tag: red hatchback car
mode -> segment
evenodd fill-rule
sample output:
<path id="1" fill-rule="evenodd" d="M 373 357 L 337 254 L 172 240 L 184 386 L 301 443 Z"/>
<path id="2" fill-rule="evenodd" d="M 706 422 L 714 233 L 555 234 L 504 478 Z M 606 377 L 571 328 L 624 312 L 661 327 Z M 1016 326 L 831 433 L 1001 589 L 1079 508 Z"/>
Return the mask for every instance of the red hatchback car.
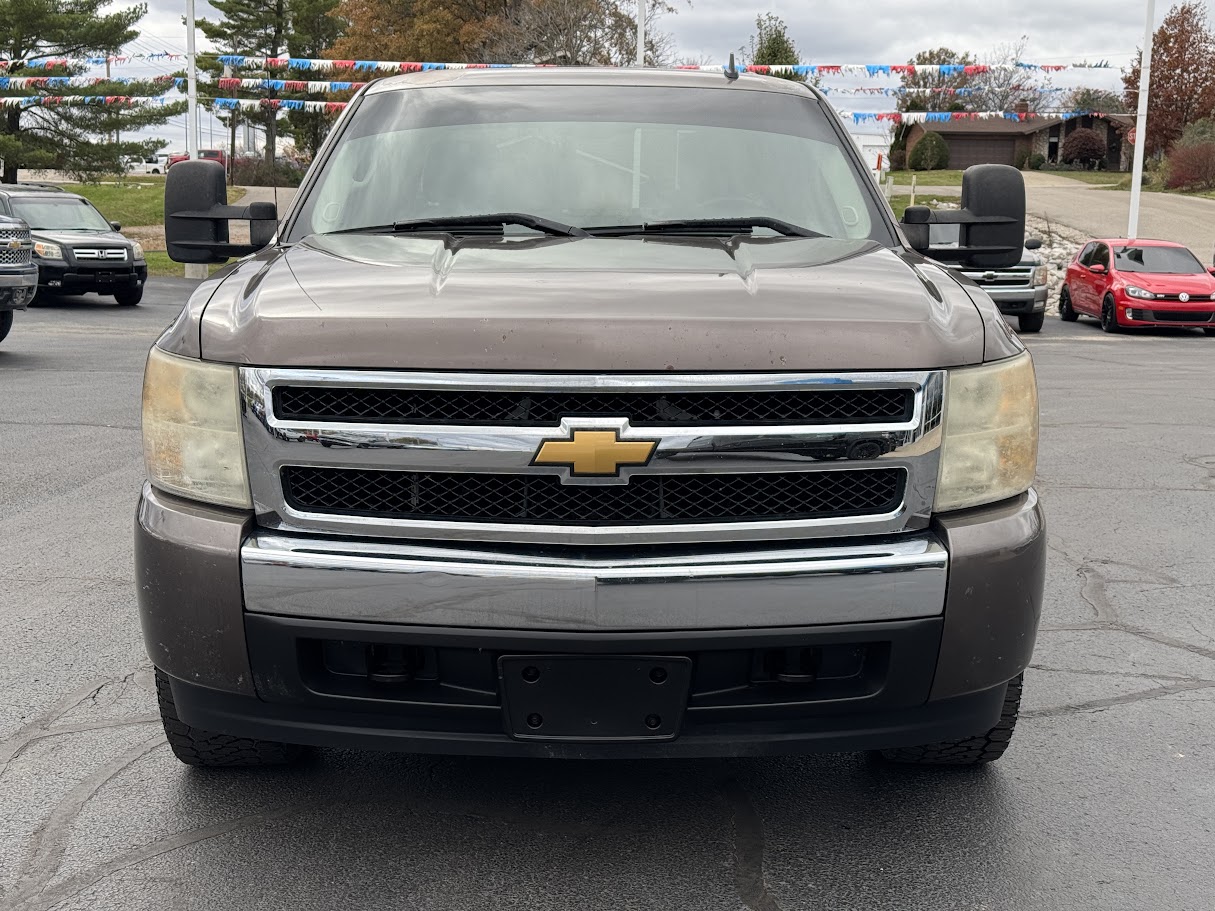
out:
<path id="1" fill-rule="evenodd" d="M 1166 241 L 1111 239 L 1090 241 L 1069 265 L 1060 299 L 1060 316 L 1065 321 L 1074 321 L 1081 315 L 1097 316 L 1104 331 L 1113 333 L 1126 328 L 1158 326 L 1202 328 L 1207 335 L 1215 335 L 1215 277 L 1187 247 Z"/>

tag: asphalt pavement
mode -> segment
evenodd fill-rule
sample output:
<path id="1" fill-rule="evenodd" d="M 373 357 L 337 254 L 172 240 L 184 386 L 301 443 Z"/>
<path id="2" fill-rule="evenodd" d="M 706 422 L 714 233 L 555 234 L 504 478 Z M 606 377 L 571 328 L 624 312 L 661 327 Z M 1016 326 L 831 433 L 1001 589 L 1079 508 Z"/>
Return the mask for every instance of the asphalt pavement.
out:
<path id="1" fill-rule="evenodd" d="M 1008 756 L 983 771 L 940 772 L 888 767 L 858 754 L 719 761 L 543 762 L 322 751 L 300 768 L 212 773 L 180 766 L 163 743 L 135 611 L 131 524 L 142 470 L 139 431 L 140 376 L 146 349 L 179 309 L 190 287 L 184 281 L 154 280 L 137 309 L 86 298 L 21 312 L 0 350 L 0 744 L 0 908 L 9 909 L 520 909 L 794 909 L 1208 911 L 1215 901 L 1215 634 L 1211 518 L 1215 501 L 1215 340 L 1184 330 L 1106 337 L 1091 320 L 1068 326 L 1051 317 L 1042 335 L 1028 338 L 1039 368 L 1043 414 L 1040 486 L 1049 515 L 1051 548 L 1044 628 L 1027 682 L 1025 713 Z"/>

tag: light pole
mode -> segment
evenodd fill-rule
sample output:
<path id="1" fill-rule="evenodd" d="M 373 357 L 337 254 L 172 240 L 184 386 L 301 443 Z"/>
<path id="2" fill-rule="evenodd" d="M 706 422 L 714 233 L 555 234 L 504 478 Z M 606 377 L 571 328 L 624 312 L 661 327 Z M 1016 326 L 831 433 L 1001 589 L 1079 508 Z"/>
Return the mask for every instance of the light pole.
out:
<path id="1" fill-rule="evenodd" d="M 636 64 L 639 68 L 645 66 L 646 5 L 646 0 L 638 0 L 637 27 L 637 43 Z"/>
<path id="2" fill-rule="evenodd" d="M 1151 68 L 1154 39 L 1155 0 L 1147 0 L 1146 27 L 1142 56 L 1138 98 L 1138 108 L 1135 131 L 1134 157 L 1127 238 L 1132 239 L 1137 236 L 1139 219 L 1144 167 Z"/>
<path id="3" fill-rule="evenodd" d="M 198 159 L 199 143 L 199 129 L 197 95 L 197 71 L 195 33 L 195 0 L 186 0 L 186 11 L 188 74 L 187 150 L 190 160 Z M 207 265 L 187 263 L 185 269 L 185 278 L 203 279 L 207 277 L 209 271 Z"/>

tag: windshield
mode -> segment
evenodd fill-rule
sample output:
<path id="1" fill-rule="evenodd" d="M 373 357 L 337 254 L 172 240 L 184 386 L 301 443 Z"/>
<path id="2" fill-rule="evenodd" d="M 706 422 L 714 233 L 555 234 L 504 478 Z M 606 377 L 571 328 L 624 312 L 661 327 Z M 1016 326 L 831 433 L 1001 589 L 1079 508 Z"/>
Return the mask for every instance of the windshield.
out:
<path id="1" fill-rule="evenodd" d="M 503 213 L 525 213 L 577 227 L 636 225 L 663 221 L 767 217 L 837 238 L 891 240 L 861 174 L 842 147 L 841 139 L 813 97 L 744 90 L 545 85 L 413 89 L 373 94 L 364 98 L 303 204 L 290 238 L 418 220 Z M 775 235 L 770 229 L 756 229 L 756 234 Z"/>
<path id="2" fill-rule="evenodd" d="M 110 231 L 111 227 L 99 211 L 83 198 L 40 196 L 10 199 L 13 214 L 27 223 L 32 230 L 77 230 Z"/>
<path id="3" fill-rule="evenodd" d="M 1181 274 L 1201 274 L 1207 271 L 1190 250 L 1180 247 L 1156 246 L 1114 248 L 1115 270 L 1131 273 Z"/>

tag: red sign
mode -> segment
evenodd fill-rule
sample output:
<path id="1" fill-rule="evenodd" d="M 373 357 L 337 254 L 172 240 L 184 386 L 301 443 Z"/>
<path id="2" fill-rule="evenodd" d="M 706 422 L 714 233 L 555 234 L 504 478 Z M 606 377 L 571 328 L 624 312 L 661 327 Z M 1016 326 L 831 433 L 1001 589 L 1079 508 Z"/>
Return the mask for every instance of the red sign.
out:
<path id="1" fill-rule="evenodd" d="M 1127 139 L 1130 144 L 1134 145 L 1137 140 L 1137 128 L 1132 128 L 1127 135 Z"/>

